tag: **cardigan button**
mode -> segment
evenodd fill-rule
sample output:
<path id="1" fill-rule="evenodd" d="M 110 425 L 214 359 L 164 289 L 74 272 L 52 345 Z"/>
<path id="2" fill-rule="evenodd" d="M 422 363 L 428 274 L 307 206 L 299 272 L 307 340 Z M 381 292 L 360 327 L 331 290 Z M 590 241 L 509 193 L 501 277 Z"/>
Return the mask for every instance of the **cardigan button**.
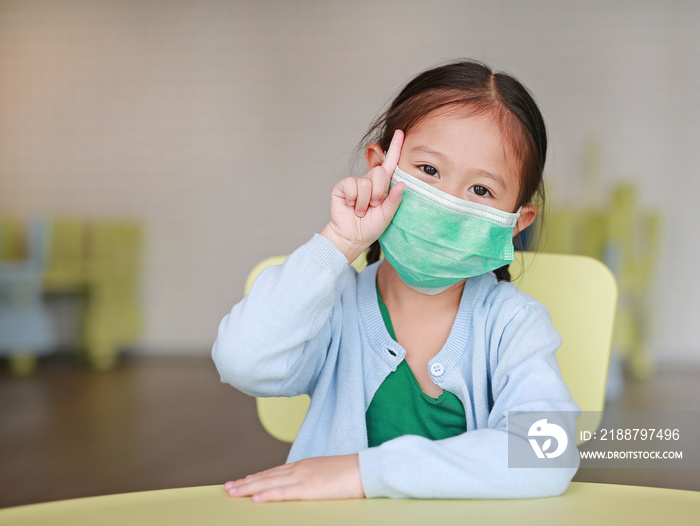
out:
<path id="1" fill-rule="evenodd" d="M 437 362 L 433 363 L 430 367 L 430 371 L 432 375 L 437 376 L 441 376 L 444 372 L 444 367 L 441 363 Z"/>

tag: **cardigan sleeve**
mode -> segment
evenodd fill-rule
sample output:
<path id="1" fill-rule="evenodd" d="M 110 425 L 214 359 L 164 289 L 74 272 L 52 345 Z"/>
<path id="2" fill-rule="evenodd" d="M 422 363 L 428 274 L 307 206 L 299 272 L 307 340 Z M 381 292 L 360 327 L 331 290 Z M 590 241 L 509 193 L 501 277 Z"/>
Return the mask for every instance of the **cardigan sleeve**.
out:
<path id="1" fill-rule="evenodd" d="M 233 307 L 220 323 L 217 337 L 212 349 L 212 357 L 222 380 L 253 396 L 292 396 L 309 391 L 319 372 L 330 340 L 330 319 L 336 296 L 336 285 L 343 272 L 349 271 L 347 259 L 331 242 L 317 233 L 312 239 L 289 256 L 282 265 L 267 268 L 256 279 L 249 294 Z"/>
<path id="2" fill-rule="evenodd" d="M 580 412 L 560 374 L 555 355 L 562 339 L 552 325 L 546 308 L 533 300 L 520 305 L 514 315 L 500 324 L 490 340 L 497 349 L 491 383 L 493 402 L 487 425 L 447 439 L 434 441 L 418 436 L 402 436 L 376 447 L 360 451 L 359 456 L 363 486 L 367 497 L 430 498 L 526 498 L 558 495 L 565 491 L 578 468 L 579 456 L 574 441 L 570 440 L 565 454 L 567 467 L 509 467 L 509 436 L 519 444 L 528 446 L 528 428 L 508 428 L 508 411 L 557 411 L 562 416 L 568 437 L 574 437 L 576 419 Z"/>

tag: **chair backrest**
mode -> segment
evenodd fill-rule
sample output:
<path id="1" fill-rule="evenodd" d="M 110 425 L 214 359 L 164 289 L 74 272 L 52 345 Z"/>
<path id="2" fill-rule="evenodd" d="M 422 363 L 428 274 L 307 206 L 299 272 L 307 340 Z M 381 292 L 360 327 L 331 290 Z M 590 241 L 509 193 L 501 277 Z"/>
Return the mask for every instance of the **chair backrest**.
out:
<path id="1" fill-rule="evenodd" d="M 570 388 L 573 398 L 585 413 L 577 423 L 578 430 L 596 431 L 600 423 L 605 402 L 605 388 L 612 344 L 613 325 L 617 298 L 617 288 L 615 280 L 608 268 L 595 259 L 583 256 L 521 252 L 510 266 L 513 280 L 521 290 L 547 306 L 554 325 L 561 334 L 563 342 L 557 353 L 557 358 L 564 380 Z M 257 398 L 258 415 L 263 426 L 273 437 L 286 442 L 293 442 L 309 406 L 308 395 L 289 398 Z M 261 271 L 270 266 L 282 263 L 286 256 L 277 256 L 263 261 L 254 267 L 245 284 L 246 295 Z M 353 265 L 360 269 L 366 265 L 361 257 Z"/>
<path id="2" fill-rule="evenodd" d="M 548 308 L 553 324 L 562 336 L 562 344 L 556 354 L 563 378 L 570 390 L 575 401 L 584 412 L 577 422 L 577 443 L 582 443 L 580 431 L 585 430 L 593 432 L 599 427 L 604 407 L 608 368 L 610 362 L 617 297 L 617 284 L 611 271 L 602 262 L 586 256 L 522 252 L 518 254 L 511 266 L 513 281 L 522 291 L 530 295 Z"/>

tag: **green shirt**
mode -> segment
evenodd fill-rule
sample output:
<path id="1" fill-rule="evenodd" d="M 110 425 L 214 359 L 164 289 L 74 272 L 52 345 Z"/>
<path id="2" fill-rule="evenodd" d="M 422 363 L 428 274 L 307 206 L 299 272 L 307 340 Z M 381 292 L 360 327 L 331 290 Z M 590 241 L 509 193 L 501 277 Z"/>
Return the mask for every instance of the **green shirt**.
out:
<path id="1" fill-rule="evenodd" d="M 445 391 L 437 398 L 433 398 L 423 392 L 405 358 L 391 374 L 383 382 L 375 394 L 366 412 L 366 418 L 369 447 L 378 446 L 384 442 L 403 435 L 418 435 L 434 440 L 456 436 L 466 431 L 466 420 L 464 407 L 459 399 L 452 393 Z M 392 338 L 396 339 L 389 313 L 377 286 L 379 307 L 388 332 Z"/>

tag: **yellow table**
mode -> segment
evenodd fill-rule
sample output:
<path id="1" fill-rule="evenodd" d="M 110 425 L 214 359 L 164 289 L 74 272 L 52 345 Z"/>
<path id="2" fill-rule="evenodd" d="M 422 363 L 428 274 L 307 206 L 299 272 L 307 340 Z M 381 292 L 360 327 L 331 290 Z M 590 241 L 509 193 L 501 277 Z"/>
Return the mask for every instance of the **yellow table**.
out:
<path id="1" fill-rule="evenodd" d="M 249 499 L 234 499 L 227 496 L 221 485 L 145 492 L 44 503 L 0 510 L 0 525 L 97 525 L 101 526 L 118 525 L 262 525 L 271 524 L 287 526 L 327 524 L 332 526 L 353 525 L 365 526 L 398 524 L 423 526 L 461 524 L 485 525 L 495 523 L 521 526 L 554 524 L 563 526 L 607 524 L 622 525 L 700 525 L 700 492 L 617 485 L 585 483 L 572 483 L 564 496 L 543 499 L 486 501 L 482 500 L 401 500 L 379 499 L 341 501 L 267 503 L 256 504 Z"/>

